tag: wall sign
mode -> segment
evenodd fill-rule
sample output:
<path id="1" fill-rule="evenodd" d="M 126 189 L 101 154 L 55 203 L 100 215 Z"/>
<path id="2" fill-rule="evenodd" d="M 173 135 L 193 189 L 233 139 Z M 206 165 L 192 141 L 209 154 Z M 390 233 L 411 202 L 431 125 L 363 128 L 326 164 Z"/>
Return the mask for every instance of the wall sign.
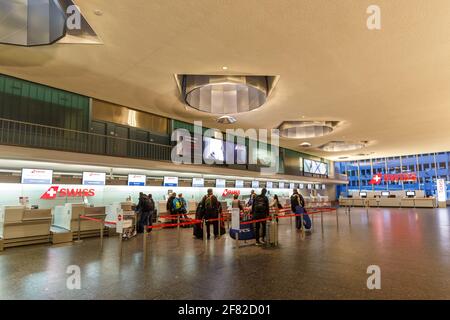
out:
<path id="1" fill-rule="evenodd" d="M 240 190 L 235 190 L 225 189 L 222 194 L 223 197 L 226 197 L 232 195 L 238 195 L 239 197 L 240 193 Z"/>
<path id="2" fill-rule="evenodd" d="M 395 182 L 404 181 L 402 182 L 411 181 L 416 181 L 417 177 L 416 173 L 411 173 L 391 174 L 383 174 L 379 173 L 374 175 L 369 183 L 373 185 L 377 185 L 381 184 L 382 181 L 389 182 Z"/>
<path id="3" fill-rule="evenodd" d="M 50 200 L 55 199 L 58 197 L 64 198 L 67 197 L 91 197 L 95 196 L 95 190 L 93 189 L 71 188 L 61 188 L 58 186 L 51 186 L 48 190 L 41 195 L 40 199 L 46 200 Z"/>
<path id="4" fill-rule="evenodd" d="M 438 179 L 436 180 L 437 192 L 437 198 L 438 202 L 446 202 L 447 200 L 446 188 L 446 184 L 444 179 Z"/>
<path id="5" fill-rule="evenodd" d="M 193 178 L 192 183 L 192 187 L 204 187 L 204 178 Z"/>

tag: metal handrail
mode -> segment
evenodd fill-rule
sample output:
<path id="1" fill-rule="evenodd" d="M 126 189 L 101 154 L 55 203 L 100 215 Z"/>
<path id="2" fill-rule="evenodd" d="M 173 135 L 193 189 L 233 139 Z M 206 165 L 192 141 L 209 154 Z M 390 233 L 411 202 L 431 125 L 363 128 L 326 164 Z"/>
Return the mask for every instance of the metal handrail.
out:
<path id="1" fill-rule="evenodd" d="M 171 149 L 171 146 L 156 143 L 137 140 L 125 138 L 110 136 L 112 135 L 104 135 L 96 133 L 93 133 L 85 131 L 80 131 L 76 130 L 57 127 L 48 126 L 39 124 L 32 123 L 13 120 L 4 118 L 0 118 L 0 122 L 5 121 L 5 122 L 9 122 L 26 125 L 29 125 L 37 127 L 60 130 L 65 132 L 69 132 L 88 135 L 91 136 L 96 136 L 104 138 L 112 138 L 114 139 L 127 141 L 140 143 L 158 146 L 165 147 L 170 147 Z"/>
<path id="2" fill-rule="evenodd" d="M 133 158 L 163 161 L 170 161 L 170 157 L 172 146 L 149 142 L 88 132 L 69 129 L 0 118 L 0 144 L 20 146 L 27 146 L 39 148 L 96 154 L 114 156 L 124 156 Z"/>

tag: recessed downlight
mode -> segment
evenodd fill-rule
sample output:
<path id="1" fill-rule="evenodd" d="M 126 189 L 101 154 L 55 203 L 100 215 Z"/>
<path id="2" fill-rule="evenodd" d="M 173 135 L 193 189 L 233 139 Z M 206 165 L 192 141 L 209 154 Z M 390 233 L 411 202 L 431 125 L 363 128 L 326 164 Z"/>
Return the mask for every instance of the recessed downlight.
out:
<path id="1" fill-rule="evenodd" d="M 311 143 L 307 142 L 303 142 L 298 146 L 305 148 L 310 147 L 313 145 Z"/>
<path id="2" fill-rule="evenodd" d="M 232 124 L 236 122 L 237 121 L 236 118 L 235 118 L 231 116 L 225 115 L 227 116 L 222 116 L 216 119 L 217 122 L 221 124 Z"/>

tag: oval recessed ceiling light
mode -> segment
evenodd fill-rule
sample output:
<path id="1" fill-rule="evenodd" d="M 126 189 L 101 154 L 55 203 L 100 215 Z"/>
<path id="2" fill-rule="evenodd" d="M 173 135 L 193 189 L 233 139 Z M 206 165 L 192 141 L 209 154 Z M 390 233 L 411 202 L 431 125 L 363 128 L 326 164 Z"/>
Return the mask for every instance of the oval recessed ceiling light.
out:
<path id="1" fill-rule="evenodd" d="M 224 70 L 228 70 L 228 67 L 227 66 L 223 66 L 222 69 Z"/>
<path id="2" fill-rule="evenodd" d="M 99 10 L 94 10 L 94 14 L 98 16 L 102 16 L 103 15 L 103 11 Z"/>
<path id="3" fill-rule="evenodd" d="M 280 132 L 280 136 L 287 138 L 305 139 L 319 137 L 329 134 L 333 132 L 334 128 L 338 123 L 337 121 L 284 121 L 278 128 Z"/>
<path id="4" fill-rule="evenodd" d="M 255 110 L 263 105 L 266 101 L 269 90 L 267 76 L 243 76 L 221 75 L 183 75 L 182 87 L 183 97 L 187 105 L 200 111 L 216 114 L 233 114 Z"/>
<path id="5" fill-rule="evenodd" d="M 361 149 L 365 147 L 366 147 L 366 145 L 367 141 L 357 142 L 337 141 L 331 141 L 319 147 L 321 150 L 329 152 L 334 152 L 351 151 Z"/>
<path id="6" fill-rule="evenodd" d="M 236 118 L 232 117 L 233 116 L 229 116 L 225 115 L 227 116 L 222 116 L 215 120 L 219 123 L 222 124 L 232 124 L 236 122 L 237 121 Z"/>

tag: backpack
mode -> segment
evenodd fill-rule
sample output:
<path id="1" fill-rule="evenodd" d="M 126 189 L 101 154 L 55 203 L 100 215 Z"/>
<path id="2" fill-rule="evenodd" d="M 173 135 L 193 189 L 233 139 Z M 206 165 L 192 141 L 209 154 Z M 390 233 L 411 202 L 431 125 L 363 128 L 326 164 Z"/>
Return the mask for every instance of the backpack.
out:
<path id="1" fill-rule="evenodd" d="M 265 196 L 259 195 L 255 197 L 253 204 L 254 212 L 261 213 L 265 213 L 267 209 L 266 205 Z"/>
<path id="2" fill-rule="evenodd" d="M 212 196 L 207 196 L 205 200 L 205 208 L 206 210 L 210 210 L 214 209 L 212 198 Z"/>
<path id="3" fill-rule="evenodd" d="M 143 197 L 142 204 L 142 209 L 141 207 L 142 212 L 150 212 L 151 208 L 150 201 L 146 196 L 144 199 Z"/>
<path id="4" fill-rule="evenodd" d="M 173 211 L 176 212 L 180 211 L 180 210 L 182 207 L 182 203 L 180 199 L 178 198 L 174 198 L 173 203 Z"/>

